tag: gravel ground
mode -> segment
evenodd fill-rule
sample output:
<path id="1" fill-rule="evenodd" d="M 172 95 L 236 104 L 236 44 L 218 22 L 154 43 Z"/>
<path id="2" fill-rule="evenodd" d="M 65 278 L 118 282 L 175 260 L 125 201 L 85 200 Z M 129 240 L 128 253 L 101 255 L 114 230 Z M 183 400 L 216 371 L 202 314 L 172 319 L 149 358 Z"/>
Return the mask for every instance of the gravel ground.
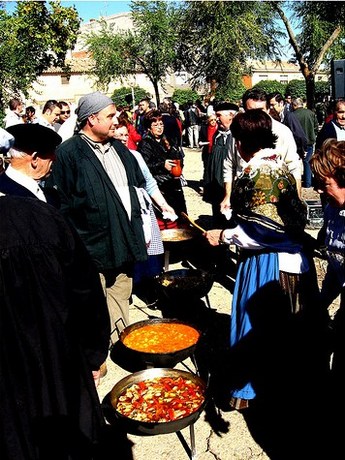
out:
<path id="1" fill-rule="evenodd" d="M 183 428 L 179 435 L 175 433 L 151 436 L 140 436 L 129 434 L 116 441 L 116 458 L 139 460 L 182 460 L 190 458 L 201 460 L 243 460 L 256 459 L 265 460 L 270 458 L 263 449 L 255 440 L 243 413 L 231 410 L 227 406 L 220 409 L 204 411 L 193 426 L 195 437 L 195 453 L 191 455 L 190 427 Z M 222 340 L 222 329 L 228 334 L 228 327 L 231 299 L 231 292 L 233 285 L 233 278 L 231 274 L 215 281 L 208 295 L 209 309 L 207 305 L 207 298 L 203 299 L 200 311 L 200 319 L 209 325 L 217 325 L 217 333 L 214 338 L 215 343 Z M 202 173 L 201 151 L 185 149 L 185 162 L 184 175 L 189 184 L 184 188 L 189 216 L 206 229 L 211 228 L 210 216 L 211 212 L 211 206 L 203 201 L 199 192 L 200 180 Z M 119 380 L 130 374 L 128 370 L 121 368 L 110 355 L 107 361 L 108 373 L 101 381 L 98 391 L 101 401 Z M 154 317 L 161 317 L 163 313 L 159 310 L 150 310 L 134 295 L 130 311 L 130 318 L 132 323 Z M 195 372 L 196 370 L 191 360 L 187 359 L 184 363 L 176 364 L 178 368 Z M 320 284 L 326 268 L 324 260 L 316 259 Z M 318 195 L 310 189 L 303 191 L 304 198 L 310 200 L 318 199 Z M 181 260 L 171 260 L 170 269 L 181 268 Z M 338 299 L 330 309 L 331 314 L 337 309 Z M 310 228 L 310 233 L 316 237 L 318 228 Z M 289 458 L 282 454 L 281 459 Z M 118 453 L 122 445 L 122 454 Z"/>

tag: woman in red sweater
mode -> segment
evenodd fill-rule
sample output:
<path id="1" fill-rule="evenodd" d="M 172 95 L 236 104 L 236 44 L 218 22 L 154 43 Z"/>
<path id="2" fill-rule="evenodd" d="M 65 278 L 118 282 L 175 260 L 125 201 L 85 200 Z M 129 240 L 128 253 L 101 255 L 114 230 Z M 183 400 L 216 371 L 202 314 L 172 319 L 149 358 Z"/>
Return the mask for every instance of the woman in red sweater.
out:
<path id="1" fill-rule="evenodd" d="M 128 136 L 127 147 L 131 150 L 137 150 L 138 148 L 138 144 L 142 139 L 142 137 L 138 132 L 134 126 L 129 119 L 127 113 L 122 111 L 118 118 L 119 122 L 124 121 L 126 124 L 128 130 L 129 138 Z"/>
<path id="2" fill-rule="evenodd" d="M 205 171 L 207 167 L 208 160 L 212 150 L 213 142 L 216 133 L 218 129 L 217 118 L 214 112 L 213 114 L 208 115 L 206 124 L 201 125 L 201 128 L 199 138 L 199 147 L 202 148 L 203 175 L 201 182 L 204 183 L 204 177 Z M 200 187 L 200 193 L 203 193 L 203 189 L 204 188 Z"/>

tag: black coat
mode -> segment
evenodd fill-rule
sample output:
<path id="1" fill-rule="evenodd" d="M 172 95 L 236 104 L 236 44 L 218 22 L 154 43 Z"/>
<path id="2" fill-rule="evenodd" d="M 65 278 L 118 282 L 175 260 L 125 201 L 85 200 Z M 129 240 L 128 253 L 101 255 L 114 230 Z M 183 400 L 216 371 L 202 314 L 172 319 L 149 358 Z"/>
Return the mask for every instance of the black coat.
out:
<path id="1" fill-rule="evenodd" d="M 284 113 L 284 119 L 283 123 L 291 130 L 295 140 L 297 149 L 297 152 L 303 160 L 303 158 L 308 146 L 307 142 L 307 138 L 302 126 L 299 120 L 293 112 L 286 110 Z"/>
<path id="2" fill-rule="evenodd" d="M 6 195 L 11 195 L 21 197 L 35 198 L 38 199 L 32 192 L 25 187 L 20 184 L 12 179 L 5 173 L 0 174 L 0 192 Z M 50 204 L 58 208 L 60 204 L 59 196 L 55 189 L 43 190 L 44 194 L 46 198 L 48 204 Z"/>
<path id="3" fill-rule="evenodd" d="M 331 121 L 329 122 L 324 124 L 318 134 L 316 139 L 315 150 L 320 149 L 323 143 L 326 139 L 332 138 L 337 139 L 337 135 L 335 127 L 333 122 Z"/>
<path id="4" fill-rule="evenodd" d="M 229 149 L 233 149 L 234 140 L 230 131 L 225 132 L 221 130 L 218 130 L 215 136 L 211 154 L 209 155 L 209 159 L 205 173 L 205 179 L 203 200 L 210 203 L 220 203 L 224 197 L 224 182 L 223 169 L 225 159 Z"/>
<path id="5" fill-rule="evenodd" d="M 175 116 L 163 113 L 162 116 L 162 120 L 164 124 L 164 133 L 167 138 L 169 141 L 169 143 L 179 148 L 182 144 L 182 136 L 181 131 L 179 125 Z"/>
<path id="6" fill-rule="evenodd" d="M 0 367 L 0 440 L 1 458 L 8 460 L 91 460 L 91 445 L 96 441 L 103 422 L 99 401 L 92 374 L 106 360 L 110 330 L 108 311 L 96 269 L 82 244 L 56 209 L 36 199 L 5 196 L 0 198 L 0 319 L 1 350 Z"/>
<path id="7" fill-rule="evenodd" d="M 183 166 L 183 154 L 182 150 L 172 145 L 169 151 L 165 148 L 163 140 L 158 142 L 148 134 L 140 142 L 138 146 L 138 150 L 143 157 L 151 173 L 156 180 L 160 190 L 164 196 L 169 205 L 173 207 L 178 216 L 182 212 L 187 212 L 185 199 L 180 179 L 178 178 L 174 178 L 170 172 L 164 167 L 165 161 L 169 159 L 173 160 L 180 159 L 182 168 Z"/>
<path id="8" fill-rule="evenodd" d="M 57 150 L 57 156 L 52 168 L 52 173 L 46 183 L 46 187 L 52 187 L 58 191 L 61 202 L 61 211 L 77 231 L 100 272 L 110 270 L 121 269 L 138 261 L 143 261 L 147 259 L 147 253 L 142 226 L 140 205 L 134 187 L 145 187 L 145 181 L 138 163 L 135 158 L 121 142 L 116 140 L 111 141 L 125 168 L 129 187 L 132 214 L 130 219 L 119 195 L 109 176 L 91 148 L 78 134 L 60 144 Z"/>

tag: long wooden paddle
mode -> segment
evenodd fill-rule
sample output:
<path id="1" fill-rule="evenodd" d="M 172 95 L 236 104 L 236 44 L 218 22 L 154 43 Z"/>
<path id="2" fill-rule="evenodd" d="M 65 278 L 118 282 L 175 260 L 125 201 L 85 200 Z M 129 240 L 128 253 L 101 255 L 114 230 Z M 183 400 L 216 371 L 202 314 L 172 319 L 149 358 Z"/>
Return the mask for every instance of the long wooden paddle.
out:
<path id="1" fill-rule="evenodd" d="M 181 216 L 188 221 L 191 225 L 199 230 L 204 233 L 206 232 L 206 230 L 200 226 L 185 213 L 183 212 L 181 212 Z"/>

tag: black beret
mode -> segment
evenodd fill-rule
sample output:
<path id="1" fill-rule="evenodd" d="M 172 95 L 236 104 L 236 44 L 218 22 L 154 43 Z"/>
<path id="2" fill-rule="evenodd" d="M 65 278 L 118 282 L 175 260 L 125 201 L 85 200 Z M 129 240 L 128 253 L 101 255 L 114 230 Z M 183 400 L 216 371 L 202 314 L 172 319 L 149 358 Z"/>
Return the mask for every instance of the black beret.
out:
<path id="1" fill-rule="evenodd" d="M 56 147 L 62 142 L 62 138 L 52 129 L 43 126 L 37 123 L 33 124 L 18 124 L 7 128 L 7 130 L 14 138 L 14 142 L 13 147 L 18 150 L 30 154 L 37 152 L 44 155 L 55 151 Z"/>
<path id="2" fill-rule="evenodd" d="M 218 111 L 227 111 L 229 110 L 234 111 L 238 111 L 239 109 L 239 108 L 236 104 L 228 102 L 220 102 L 220 103 L 216 105 L 215 110 Z"/>

